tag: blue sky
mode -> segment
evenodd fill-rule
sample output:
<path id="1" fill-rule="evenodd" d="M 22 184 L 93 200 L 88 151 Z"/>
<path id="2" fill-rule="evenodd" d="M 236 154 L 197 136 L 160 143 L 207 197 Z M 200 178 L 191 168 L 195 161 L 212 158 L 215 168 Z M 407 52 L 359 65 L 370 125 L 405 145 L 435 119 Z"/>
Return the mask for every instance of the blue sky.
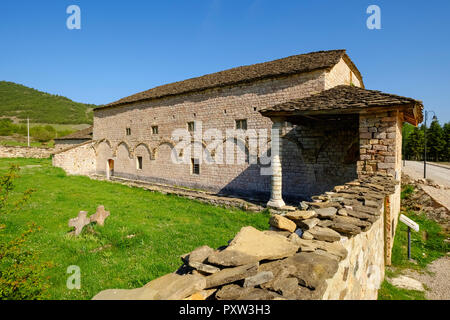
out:
<path id="1" fill-rule="evenodd" d="M 63 95 L 80 102 L 100 104 L 108 103 L 134 93 L 160 85 L 238 66 L 252 64 L 312 51 L 345 48 L 363 75 L 366 87 L 423 100 L 426 110 L 433 110 L 442 122 L 450 121 L 450 23 L 448 17 L 450 13 L 450 0 L 423 1 L 305 0 L 242 0 L 148 1 L 130 0 L 126 1 L 86 0 L 1 0 L 0 5 L 0 80 L 12 81 L 51 93 Z M 81 30 L 68 30 L 66 26 L 66 8 L 74 3 L 81 8 Z M 370 30 L 366 27 L 367 7 L 374 4 L 381 8 L 381 30 Z"/>

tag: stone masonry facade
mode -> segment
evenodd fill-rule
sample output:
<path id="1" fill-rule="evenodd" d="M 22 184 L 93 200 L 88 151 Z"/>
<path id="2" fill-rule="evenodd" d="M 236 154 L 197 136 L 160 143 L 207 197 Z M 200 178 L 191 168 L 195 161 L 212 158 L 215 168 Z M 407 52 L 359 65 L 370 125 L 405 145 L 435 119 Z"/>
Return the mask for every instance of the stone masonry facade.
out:
<path id="1" fill-rule="evenodd" d="M 192 174 L 191 164 L 173 164 L 170 158 L 176 144 L 171 138 L 174 129 L 187 127 L 188 122 L 196 121 L 202 123 L 203 132 L 211 128 L 220 129 L 225 140 L 227 129 L 235 129 L 236 120 L 246 119 L 248 129 L 265 129 L 270 137 L 271 120 L 261 115 L 257 110 L 295 98 L 301 98 L 322 91 L 326 88 L 341 84 L 362 83 L 343 59 L 331 70 L 320 70 L 273 79 L 257 81 L 247 84 L 212 89 L 126 105 L 96 110 L 94 116 L 94 127 L 93 138 L 96 143 L 96 173 L 106 175 L 108 159 L 114 160 L 114 175 L 139 180 L 177 185 L 245 196 L 267 198 L 270 193 L 270 176 L 260 175 L 261 164 L 241 164 L 200 164 L 200 175 Z M 312 195 L 329 189 L 336 184 L 352 180 L 356 177 L 356 158 L 350 164 L 347 153 L 358 138 L 357 118 L 354 124 L 338 123 L 332 128 L 325 123 L 313 123 L 309 125 L 292 127 L 288 122 L 284 124 L 283 153 L 283 174 L 290 178 L 283 181 L 284 194 L 287 198 L 306 199 Z M 259 146 L 257 150 L 249 150 L 241 151 L 237 145 L 233 154 L 229 155 L 224 151 L 224 160 L 228 157 L 245 157 L 245 151 L 251 157 L 259 157 L 268 150 L 268 145 Z M 142 169 L 137 168 L 137 157 L 142 157 Z M 158 133 L 154 134 L 152 127 L 158 127 Z M 127 127 L 132 132 L 127 136 Z M 300 139 L 294 136 L 300 132 Z M 241 144 L 248 146 L 248 140 Z"/>
<path id="2" fill-rule="evenodd" d="M 95 174 L 96 167 L 95 164 L 95 155 L 94 142 L 90 141 L 78 145 L 75 149 L 70 147 L 66 149 L 61 150 L 53 154 L 52 161 L 53 166 L 60 167 L 65 169 L 66 173 L 73 175 L 90 175 Z"/>

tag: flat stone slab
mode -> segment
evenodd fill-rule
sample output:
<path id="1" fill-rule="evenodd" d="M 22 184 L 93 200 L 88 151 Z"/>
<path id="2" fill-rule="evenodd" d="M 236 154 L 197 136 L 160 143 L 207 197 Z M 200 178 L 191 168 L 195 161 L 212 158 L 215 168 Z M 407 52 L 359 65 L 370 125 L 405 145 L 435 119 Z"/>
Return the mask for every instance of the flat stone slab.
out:
<path id="1" fill-rule="evenodd" d="M 211 288 L 219 286 L 230 283 L 247 278 L 253 276 L 257 274 L 258 270 L 259 263 L 253 263 L 242 266 L 231 268 L 226 268 L 216 273 L 205 278 L 206 280 L 206 289 Z"/>
<path id="2" fill-rule="evenodd" d="M 221 270 L 214 266 L 205 263 L 209 255 L 210 255 L 216 251 L 208 246 L 203 246 L 194 250 L 190 253 L 182 255 L 181 258 L 184 263 L 190 267 L 195 269 L 199 271 L 204 274 L 212 274 Z"/>
<path id="3" fill-rule="evenodd" d="M 210 289 L 208 290 L 202 290 L 198 292 L 197 292 L 190 296 L 182 300 L 205 300 L 217 291 L 217 289 Z"/>
<path id="4" fill-rule="evenodd" d="M 340 223 L 345 223 L 352 224 L 361 228 L 364 228 L 372 225 L 370 222 L 364 221 L 354 217 L 342 216 L 337 216 L 333 218 L 333 222 Z"/>
<path id="5" fill-rule="evenodd" d="M 335 259 L 331 259 L 325 256 L 314 253 L 300 252 L 293 256 L 282 260 L 262 264 L 259 269 L 261 271 L 272 271 L 274 275 L 274 279 L 266 283 L 261 285 L 261 287 L 278 291 L 278 289 L 283 288 L 286 293 L 297 290 L 298 285 L 312 289 L 324 288 L 325 284 L 325 280 L 330 278 L 338 271 L 338 263 Z M 317 290 L 316 294 L 320 294 L 321 290 Z"/>
<path id="6" fill-rule="evenodd" d="M 404 289 L 408 290 L 412 290 L 424 292 L 425 290 L 422 283 L 419 281 L 412 278 L 401 275 L 401 276 L 394 278 L 387 278 L 387 281 L 394 286 Z"/>
<path id="7" fill-rule="evenodd" d="M 243 288 L 235 284 L 231 284 L 223 287 L 216 293 L 216 298 L 219 300 L 271 300 L 283 298 L 281 296 L 274 292 L 258 288 L 251 287 L 247 288 Z"/>
<path id="8" fill-rule="evenodd" d="M 350 236 L 358 234 L 362 232 L 361 228 L 352 224 L 348 223 L 336 222 L 330 226 L 330 228 L 336 231 L 341 234 L 348 236 Z"/>
<path id="9" fill-rule="evenodd" d="M 289 238 L 289 240 L 299 246 L 301 252 L 313 252 L 315 251 L 317 247 L 313 245 L 312 241 L 310 240 L 305 240 L 299 237 L 297 234 L 293 233 Z"/>
<path id="10" fill-rule="evenodd" d="M 289 239 L 300 246 L 300 252 L 315 252 L 319 249 L 325 251 L 334 256 L 338 258 L 338 260 L 342 260 L 346 258 L 348 253 L 341 243 L 337 242 L 330 242 L 314 240 L 306 240 L 299 237 L 295 234 L 292 234 Z"/>
<path id="11" fill-rule="evenodd" d="M 312 235 L 309 231 L 305 231 L 304 233 L 303 231 L 302 238 L 302 239 L 307 240 L 313 240 L 314 238 L 313 233 Z"/>
<path id="12" fill-rule="evenodd" d="M 220 268 L 206 264 L 198 262 L 189 262 L 189 266 L 193 268 L 206 274 L 212 274 L 216 273 L 220 271 Z"/>
<path id="13" fill-rule="evenodd" d="M 333 221 L 331 220 L 320 220 L 320 221 L 317 225 L 321 227 L 330 227 L 333 223 Z"/>
<path id="14" fill-rule="evenodd" d="M 215 250 L 211 248 L 208 246 L 202 246 L 189 253 L 187 257 L 188 263 L 204 263 L 208 257 L 208 256 L 212 254 Z"/>
<path id="15" fill-rule="evenodd" d="M 271 216 L 269 222 L 270 225 L 277 228 L 281 230 L 285 230 L 290 232 L 294 232 L 295 231 L 297 227 L 296 223 L 291 220 L 284 217 L 276 214 Z"/>
<path id="16" fill-rule="evenodd" d="M 274 277 L 273 273 L 271 271 L 267 271 L 265 272 L 260 272 L 253 276 L 249 277 L 245 279 L 243 287 L 245 288 L 250 287 L 254 287 L 260 285 L 269 281 L 273 279 Z"/>
<path id="17" fill-rule="evenodd" d="M 282 230 L 277 229 L 276 231 L 274 227 L 274 230 L 266 230 L 262 232 L 265 234 L 271 236 L 278 236 L 287 238 L 288 237 L 292 234 L 291 232 L 283 230 Z"/>
<path id="18" fill-rule="evenodd" d="M 144 287 L 129 290 L 125 289 L 111 289 L 102 291 L 92 298 L 95 300 L 179 300 L 184 299 L 199 291 L 205 289 L 206 283 L 205 277 L 194 275 L 185 275 L 183 276 L 171 273 L 147 283 Z"/>
<path id="19" fill-rule="evenodd" d="M 300 221 L 297 221 L 297 224 L 303 231 L 311 229 L 321 222 L 322 221 L 317 218 L 312 218 L 304 220 Z"/>
<path id="20" fill-rule="evenodd" d="M 284 216 L 287 218 L 295 222 L 304 220 L 316 217 L 316 215 L 315 211 L 311 210 L 307 211 L 306 210 L 302 210 L 302 211 L 289 212 Z"/>
<path id="21" fill-rule="evenodd" d="M 315 211 L 317 215 L 320 219 L 329 219 L 333 218 L 336 214 L 338 210 L 334 207 L 325 207 L 327 208 L 315 209 Z"/>
<path id="22" fill-rule="evenodd" d="M 332 242 L 339 241 L 341 237 L 341 235 L 337 232 L 329 228 L 325 228 L 317 226 L 315 226 L 315 227 L 307 231 L 315 238 L 313 239 L 324 241 Z"/>
<path id="23" fill-rule="evenodd" d="M 216 265 L 231 267 L 257 262 L 263 260 L 274 260 L 283 258 L 294 255 L 297 251 L 299 247 L 286 238 L 275 235 L 269 235 L 254 228 L 254 227 L 249 226 L 247 227 L 243 227 L 227 248 L 221 251 L 216 251 L 208 257 L 207 262 Z"/>

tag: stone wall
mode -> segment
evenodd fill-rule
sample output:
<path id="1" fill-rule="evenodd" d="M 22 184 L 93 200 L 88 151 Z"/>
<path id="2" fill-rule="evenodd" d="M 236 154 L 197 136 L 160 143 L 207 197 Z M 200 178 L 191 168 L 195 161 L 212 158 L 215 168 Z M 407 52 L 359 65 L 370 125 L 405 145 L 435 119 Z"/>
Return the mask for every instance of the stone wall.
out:
<path id="1" fill-rule="evenodd" d="M 360 115 L 359 127 L 360 135 L 360 161 L 357 162 L 358 174 L 362 175 L 367 174 L 381 174 L 393 176 L 397 181 L 401 181 L 401 173 L 402 167 L 401 163 L 402 153 L 402 132 L 403 118 L 400 112 L 396 111 L 380 112 L 373 112 Z M 391 265 L 391 255 L 400 208 L 400 186 L 397 186 L 393 195 L 387 197 L 385 202 L 384 225 L 385 261 L 386 265 Z"/>
<path id="2" fill-rule="evenodd" d="M 385 234 L 384 233 L 385 253 L 385 265 L 391 265 L 392 253 L 396 231 L 397 226 L 399 219 L 401 203 L 401 185 L 396 185 L 394 193 L 385 198 L 384 224 Z"/>
<path id="3" fill-rule="evenodd" d="M 343 60 L 330 70 L 321 70 L 303 74 L 202 91 L 131 104 L 124 106 L 97 110 L 94 114 L 94 140 L 100 141 L 96 147 L 97 155 L 97 173 L 105 175 L 108 159 L 114 159 L 114 174 L 125 178 L 177 185 L 244 196 L 248 195 L 267 198 L 270 193 L 270 176 L 263 176 L 259 173 L 262 165 L 245 162 L 241 164 L 200 164 L 200 175 L 192 175 L 190 164 L 176 165 L 171 162 L 171 154 L 176 143 L 170 139 L 174 129 L 187 127 L 187 123 L 193 121 L 202 121 L 203 131 L 212 128 L 220 130 L 225 138 L 226 129 L 234 129 L 236 120 L 247 119 L 247 129 L 266 130 L 268 134 L 272 124 L 270 119 L 263 117 L 257 110 L 296 98 L 302 98 L 339 84 L 349 84 L 352 72 Z M 336 131 L 330 130 L 330 126 L 321 125 L 321 130 L 306 126 L 299 129 L 306 134 L 304 141 L 286 139 L 283 170 L 290 179 L 284 179 L 285 197 L 301 199 L 325 191 L 334 185 L 348 181 L 355 177 L 356 165 L 342 166 L 341 155 L 348 149 L 345 126 L 337 124 Z M 233 154 L 224 154 L 224 160 L 228 157 L 239 158 L 245 157 L 245 153 L 253 152 L 249 156 L 259 158 L 267 151 L 268 145 L 259 147 L 257 151 L 241 150 L 237 145 Z M 339 161 L 334 157 L 326 157 L 334 148 L 338 149 Z M 136 161 L 138 156 L 143 158 L 143 170 L 137 169 Z M 341 139 L 344 144 L 332 146 L 332 138 Z M 151 126 L 158 126 L 158 134 L 153 134 Z M 126 135 L 126 128 L 131 128 L 131 135 Z M 349 134 L 357 135 L 357 129 Z M 336 170 L 340 166 L 344 170 Z"/>
<path id="4" fill-rule="evenodd" d="M 396 187 L 399 183 L 390 177 L 376 175 L 362 176 L 358 179 L 334 188 L 334 191 L 313 197 L 314 202 L 302 202 L 298 208 L 287 208 L 283 211 L 273 211 L 269 222 L 271 226 L 271 230 L 259 231 L 252 227 L 244 227 L 227 246 L 215 250 L 206 246 L 201 247 L 181 257 L 183 265 L 175 272 L 151 281 L 143 287 L 131 290 L 109 289 L 101 292 L 93 298 L 97 300 L 120 299 L 164 300 L 169 299 L 201 300 L 206 299 L 231 300 L 301 300 L 352 299 L 359 300 L 376 299 L 379 287 L 384 278 L 385 254 L 385 236 L 384 219 L 386 211 L 390 209 L 385 206 L 388 197 L 396 197 Z"/>
<path id="5" fill-rule="evenodd" d="M 397 180 L 401 180 L 401 161 L 402 139 L 401 133 L 403 120 L 398 110 L 388 112 L 360 114 L 360 160 L 358 163 L 358 172 L 362 174 L 370 174 L 374 173 L 381 174 L 388 174 L 394 176 Z"/>
<path id="6" fill-rule="evenodd" d="M 54 154 L 52 158 L 52 162 L 53 166 L 63 168 L 68 174 L 75 175 L 90 175 L 95 173 L 96 165 L 96 160 L 95 149 L 93 148 L 94 142 L 89 141 L 74 147 L 70 147 L 66 149 L 60 151 Z"/>
<path id="7" fill-rule="evenodd" d="M 48 148 L 25 147 L 17 146 L 0 146 L 0 158 L 49 158 L 54 151 L 54 149 Z"/>
<path id="8" fill-rule="evenodd" d="M 341 242 L 348 253 L 347 258 L 339 263 L 339 267 L 337 272 L 331 279 L 327 280 L 328 286 L 323 298 L 325 300 L 376 300 L 378 296 L 378 290 L 384 278 L 385 255 L 384 240 L 384 218 L 382 213 L 379 218 L 367 232 L 361 233 L 349 239 L 342 239 Z"/>
<path id="9" fill-rule="evenodd" d="M 353 116 L 337 120 L 312 120 L 307 123 L 291 127 L 286 127 L 283 131 L 282 141 L 283 145 L 282 152 L 282 164 L 283 200 L 298 200 L 299 196 L 303 196 L 303 200 L 308 199 L 312 196 L 331 190 L 334 186 L 357 179 L 357 167 L 359 142 L 358 131 L 358 116 Z M 267 193 L 271 190 L 269 184 L 268 187 Z M 268 179 L 270 184 L 270 175 Z"/>

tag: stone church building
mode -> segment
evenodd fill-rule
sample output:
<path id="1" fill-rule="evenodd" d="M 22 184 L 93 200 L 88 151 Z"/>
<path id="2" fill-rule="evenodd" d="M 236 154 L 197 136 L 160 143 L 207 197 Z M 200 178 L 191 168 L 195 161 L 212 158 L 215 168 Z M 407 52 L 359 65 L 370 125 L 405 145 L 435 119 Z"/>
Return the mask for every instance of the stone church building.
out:
<path id="1" fill-rule="evenodd" d="M 344 50 L 333 50 L 297 55 L 273 61 L 235 68 L 157 87 L 94 109 L 93 139 L 55 154 L 53 164 L 61 167 L 71 174 L 114 176 L 130 179 L 212 191 L 222 194 L 264 199 L 273 207 L 282 207 L 285 202 L 304 200 L 352 180 L 361 175 L 374 173 L 393 176 L 399 180 L 401 175 L 401 132 L 403 121 L 416 125 L 422 121 L 422 102 L 413 99 L 365 89 L 362 75 Z M 256 149 L 250 147 L 251 136 L 230 139 L 237 146 L 231 150 L 224 148 L 224 156 L 242 160 L 231 163 L 206 163 L 193 156 L 188 162 L 180 164 L 172 161 L 172 155 L 182 156 L 172 135 L 175 129 L 185 129 L 194 136 L 200 124 L 204 133 L 209 129 L 217 129 L 225 134 L 227 129 L 240 129 L 244 132 L 265 129 L 269 138 L 265 144 L 259 143 Z M 265 165 L 260 159 L 270 154 L 272 161 L 272 175 L 262 175 L 261 170 Z M 271 154 L 271 140 L 275 138 L 272 128 L 279 129 L 279 152 Z M 209 148 L 207 141 L 196 140 L 205 153 L 214 156 L 217 150 Z"/>

